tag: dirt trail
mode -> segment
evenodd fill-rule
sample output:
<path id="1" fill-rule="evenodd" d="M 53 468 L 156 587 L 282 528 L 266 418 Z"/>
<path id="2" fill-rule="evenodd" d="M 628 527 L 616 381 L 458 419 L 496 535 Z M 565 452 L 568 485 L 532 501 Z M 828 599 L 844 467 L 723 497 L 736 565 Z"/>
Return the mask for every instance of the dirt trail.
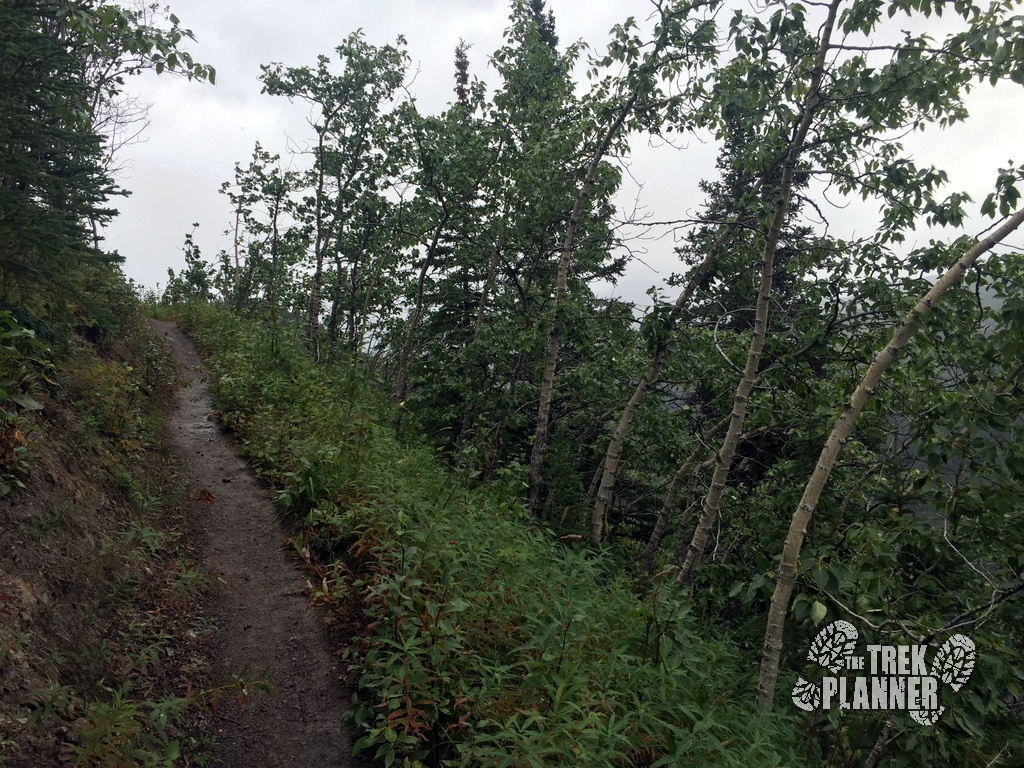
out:
<path id="1" fill-rule="evenodd" d="M 214 497 L 213 503 L 196 501 L 205 569 L 218 580 L 213 609 L 219 630 L 213 647 L 214 681 L 221 682 L 245 670 L 254 677 L 266 669 L 277 684 L 272 694 L 261 694 L 238 710 L 229 704 L 217 719 L 217 746 L 211 764 L 220 768 L 346 768 L 365 764 L 351 756 L 351 735 L 341 727 L 340 718 L 350 694 L 339 681 L 339 661 L 333 656 L 306 599 L 304 575 L 282 548 L 284 534 L 266 493 L 237 454 L 229 437 L 211 419 L 205 370 L 191 342 L 173 323 L 152 321 L 154 332 L 166 337 L 174 353 L 181 386 L 170 428 L 175 448 L 188 462 L 188 488 L 194 495 L 207 489 Z"/>

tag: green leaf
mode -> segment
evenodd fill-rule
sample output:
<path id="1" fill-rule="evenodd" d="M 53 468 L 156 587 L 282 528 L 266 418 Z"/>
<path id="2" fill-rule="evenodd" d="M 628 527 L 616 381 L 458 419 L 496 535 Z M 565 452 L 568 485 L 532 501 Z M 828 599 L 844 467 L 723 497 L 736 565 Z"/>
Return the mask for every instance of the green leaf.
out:
<path id="1" fill-rule="evenodd" d="M 810 614 L 812 620 L 816 626 L 822 622 L 827 614 L 827 607 L 817 600 L 812 603 Z"/>
<path id="2" fill-rule="evenodd" d="M 10 395 L 10 399 L 17 404 L 26 409 L 36 411 L 41 410 L 45 407 L 30 396 L 20 393 Z"/>
<path id="3" fill-rule="evenodd" d="M 461 612 L 466 610 L 470 607 L 471 603 L 465 599 L 459 598 L 455 598 L 448 602 L 448 610 L 451 612 Z"/>

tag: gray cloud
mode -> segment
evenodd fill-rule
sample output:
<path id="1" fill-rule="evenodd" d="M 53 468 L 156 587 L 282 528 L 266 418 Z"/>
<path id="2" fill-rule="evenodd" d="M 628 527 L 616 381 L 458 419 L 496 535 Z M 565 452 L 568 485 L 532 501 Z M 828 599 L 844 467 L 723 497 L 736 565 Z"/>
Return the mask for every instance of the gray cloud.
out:
<path id="1" fill-rule="evenodd" d="M 343 38 L 359 27 L 374 44 L 392 43 L 398 34 L 405 34 L 416 77 L 411 89 L 423 111 L 439 111 L 452 99 L 453 49 L 461 38 L 472 44 L 470 55 L 473 75 L 493 84 L 497 78 L 486 59 L 501 44 L 508 17 L 508 5 L 500 0 L 392 0 L 376 2 L 177 0 L 171 8 L 199 39 L 189 47 L 197 60 L 213 64 L 219 73 L 216 87 L 146 74 L 129 85 L 154 104 L 144 142 L 125 151 L 126 172 L 123 183 L 134 195 L 117 203 L 122 215 L 106 230 L 107 246 L 126 256 L 125 273 L 149 287 L 166 282 L 166 268 L 182 266 L 181 243 L 194 222 L 202 223 L 195 240 L 209 258 L 230 243 L 222 234 L 232 223 L 227 198 L 217 193 L 221 183 L 232 178 L 234 163 L 247 161 L 257 140 L 268 150 L 285 155 L 289 140 L 300 142 L 310 136 L 305 105 L 260 94 L 259 64 L 279 61 L 288 66 L 312 65 L 318 54 L 329 54 Z M 970 98 L 972 117 L 967 123 L 906 138 L 919 163 L 934 163 L 950 171 L 950 189 L 967 189 L 979 203 L 991 187 L 997 169 L 1013 157 L 1015 127 L 1024 115 L 1024 89 L 1007 84 L 994 89 L 980 86 Z M 684 147 L 652 146 L 639 136 L 619 200 L 621 210 L 632 210 L 636 202 L 654 219 L 677 219 L 694 214 L 701 201 L 697 181 L 714 174 L 716 147 L 710 137 L 687 137 Z M 630 15 L 645 20 L 652 6 L 645 0 L 611 0 L 583 4 L 569 0 L 550 0 L 563 44 L 582 38 L 600 52 L 610 28 Z M 658 239 L 633 243 L 644 259 L 634 265 L 615 291 L 639 301 L 650 284 L 661 284 L 674 268 L 671 232 Z M 835 234 L 868 234 L 877 206 L 854 201 L 833 212 Z M 921 232 L 920 245 L 935 233 Z M 981 228 L 981 222 L 972 222 L 970 232 Z"/>

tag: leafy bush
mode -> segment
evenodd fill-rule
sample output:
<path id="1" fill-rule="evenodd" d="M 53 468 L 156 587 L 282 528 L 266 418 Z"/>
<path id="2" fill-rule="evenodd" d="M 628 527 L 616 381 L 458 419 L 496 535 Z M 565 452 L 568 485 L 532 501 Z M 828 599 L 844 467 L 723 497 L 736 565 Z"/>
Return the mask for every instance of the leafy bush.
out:
<path id="1" fill-rule="evenodd" d="M 10 310 L 0 310 L 0 496 L 4 496 L 15 487 L 24 488 L 22 478 L 27 474 L 30 463 L 28 443 L 24 434 L 25 421 L 20 412 L 40 410 L 43 406 L 29 393 L 37 380 L 54 367 L 49 359 L 49 349 L 36 339 L 34 331 L 22 326 Z"/>

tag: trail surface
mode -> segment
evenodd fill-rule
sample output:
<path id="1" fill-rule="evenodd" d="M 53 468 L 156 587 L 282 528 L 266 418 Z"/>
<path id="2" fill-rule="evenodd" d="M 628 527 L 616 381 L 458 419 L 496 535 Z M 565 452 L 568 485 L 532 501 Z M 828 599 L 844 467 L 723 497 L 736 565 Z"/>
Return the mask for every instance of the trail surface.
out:
<path id="1" fill-rule="evenodd" d="M 170 428 L 175 447 L 188 462 L 188 488 L 196 500 L 205 569 L 216 581 L 213 610 L 219 628 L 213 646 L 214 681 L 226 682 L 235 674 L 257 676 L 267 669 L 276 686 L 271 694 L 260 694 L 237 710 L 231 702 L 221 707 L 212 765 L 221 768 L 344 768 L 365 765 L 351 755 L 351 735 L 341 728 L 340 718 L 351 693 L 339 682 L 340 663 L 332 654 L 305 597 L 305 579 L 297 564 L 286 555 L 282 545 L 285 536 L 267 495 L 210 414 L 211 407 L 203 365 L 193 345 L 174 323 L 152 321 L 153 330 L 167 339 L 173 351 L 181 383 Z"/>

